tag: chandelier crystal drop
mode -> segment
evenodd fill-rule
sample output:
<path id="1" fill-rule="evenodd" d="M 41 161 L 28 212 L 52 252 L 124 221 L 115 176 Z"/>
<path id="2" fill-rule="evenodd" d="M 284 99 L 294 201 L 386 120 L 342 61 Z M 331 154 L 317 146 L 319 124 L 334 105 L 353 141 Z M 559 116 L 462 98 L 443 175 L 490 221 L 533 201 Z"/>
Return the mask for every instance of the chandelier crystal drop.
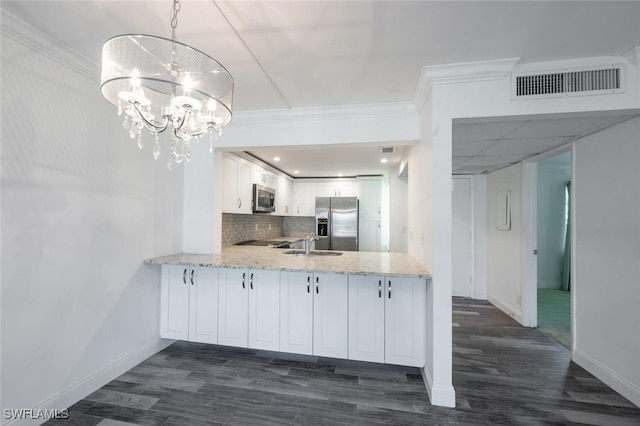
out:
<path id="1" fill-rule="evenodd" d="M 154 136 L 153 157 L 158 160 L 162 152 L 159 135 L 167 129 L 171 134 L 167 167 L 171 169 L 177 164 L 191 159 L 191 144 L 196 143 L 208 133 L 209 137 L 209 151 L 213 151 L 214 140 L 221 135 L 221 129 L 231 121 L 234 82 L 230 74 L 219 62 L 200 51 L 176 40 L 175 33 L 180 5 L 179 0 L 173 0 L 171 23 L 173 38 L 136 34 L 119 35 L 106 41 L 102 51 L 101 91 L 104 97 L 118 108 L 118 115 L 124 116 L 123 126 L 141 150 L 144 144 L 142 134 L 144 128 Z"/>

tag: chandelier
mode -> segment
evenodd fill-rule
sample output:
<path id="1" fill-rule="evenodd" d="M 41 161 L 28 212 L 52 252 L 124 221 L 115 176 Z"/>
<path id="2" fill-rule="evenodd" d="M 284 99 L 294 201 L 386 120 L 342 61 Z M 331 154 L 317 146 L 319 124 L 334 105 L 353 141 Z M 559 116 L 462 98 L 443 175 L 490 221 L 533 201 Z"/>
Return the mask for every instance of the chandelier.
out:
<path id="1" fill-rule="evenodd" d="M 167 168 L 172 169 L 175 165 L 191 158 L 191 144 L 199 141 L 205 134 L 209 132 L 210 152 L 212 152 L 214 139 L 221 135 L 221 129 L 231 121 L 232 116 L 233 80 L 229 72 L 216 60 L 196 49 L 177 41 L 175 33 L 180 7 L 179 0 L 173 0 L 171 16 L 172 39 L 155 36 L 131 34 L 117 36 L 105 41 L 102 52 L 101 93 L 107 100 L 118 107 L 118 115 L 124 115 L 123 127 L 128 130 L 131 138 L 137 140 L 138 148 L 143 149 L 143 128 L 156 137 L 152 153 L 155 160 L 161 156 L 161 148 L 159 134 L 169 129 L 171 135 Z"/>

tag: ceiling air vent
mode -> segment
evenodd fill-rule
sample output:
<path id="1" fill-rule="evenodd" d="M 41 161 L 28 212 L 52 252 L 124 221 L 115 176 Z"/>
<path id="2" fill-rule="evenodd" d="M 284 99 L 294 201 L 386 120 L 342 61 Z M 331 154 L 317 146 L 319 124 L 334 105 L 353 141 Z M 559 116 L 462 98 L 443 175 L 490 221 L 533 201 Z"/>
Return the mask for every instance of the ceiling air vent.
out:
<path id="1" fill-rule="evenodd" d="M 395 151 L 395 147 L 380 147 L 380 152 L 381 154 L 394 153 Z"/>
<path id="2" fill-rule="evenodd" d="M 622 91 L 622 74 L 620 66 L 610 66 L 605 68 L 595 69 L 568 70 L 560 72 L 555 72 L 515 75 L 514 88 L 515 98 L 532 97 L 550 97 L 565 96 L 603 93 L 618 93 Z"/>

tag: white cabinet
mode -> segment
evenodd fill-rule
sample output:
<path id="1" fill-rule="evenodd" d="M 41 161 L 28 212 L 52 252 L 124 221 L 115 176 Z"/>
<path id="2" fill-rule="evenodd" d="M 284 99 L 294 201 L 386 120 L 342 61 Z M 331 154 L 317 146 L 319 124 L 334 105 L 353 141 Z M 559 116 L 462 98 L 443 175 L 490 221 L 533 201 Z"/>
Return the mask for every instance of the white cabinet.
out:
<path id="1" fill-rule="evenodd" d="M 293 182 L 283 177 L 279 177 L 278 182 L 276 196 L 276 214 L 280 215 L 287 216 L 292 214 L 293 190 Z"/>
<path id="2" fill-rule="evenodd" d="M 219 319 L 218 342 L 223 345 L 271 350 L 279 350 L 279 301 L 280 271 L 251 270 L 224 268 L 219 271 L 219 294 L 218 315 Z"/>
<path id="3" fill-rule="evenodd" d="M 223 345 L 243 347 L 247 347 L 248 341 L 248 289 L 249 281 L 248 271 L 241 269 L 235 269 L 221 268 L 219 272 L 218 329 L 218 342 Z"/>
<path id="4" fill-rule="evenodd" d="M 217 325 L 218 270 L 214 268 L 194 268 L 183 266 L 162 266 L 161 301 L 161 320 L 160 337 L 206 343 L 217 343 Z"/>
<path id="5" fill-rule="evenodd" d="M 343 197 L 358 196 L 359 190 L 359 184 L 355 181 L 318 181 L 316 188 L 316 196 L 321 197 Z"/>
<path id="6" fill-rule="evenodd" d="M 360 180 L 359 213 L 359 251 L 365 251 L 375 252 L 381 250 L 381 179 L 374 179 Z"/>
<path id="7" fill-rule="evenodd" d="M 313 300 L 313 355 L 340 358 L 347 358 L 348 344 L 348 275 L 315 273 L 313 277 Z"/>
<path id="8" fill-rule="evenodd" d="M 272 173 L 268 172 L 257 166 L 252 166 L 252 174 L 251 183 L 262 185 L 271 188 L 276 188 L 277 184 L 277 178 Z"/>
<path id="9" fill-rule="evenodd" d="M 251 205 L 252 201 L 252 170 L 250 164 L 239 158 L 225 153 L 222 160 L 223 174 L 223 192 L 222 211 L 225 213 L 252 213 L 252 209 Z"/>
<path id="10" fill-rule="evenodd" d="M 280 344 L 280 325 L 279 321 L 280 311 L 280 271 L 271 271 L 261 270 L 259 271 L 249 271 L 248 326 L 248 347 L 258 349 L 278 351 Z"/>
<path id="11" fill-rule="evenodd" d="M 426 284 L 425 279 L 411 278 L 387 277 L 385 281 L 385 363 L 421 367 L 425 365 L 426 347 Z"/>
<path id="12" fill-rule="evenodd" d="M 301 181 L 295 180 L 293 187 L 293 193 L 294 207 L 293 216 L 315 216 L 316 181 Z"/>
<path id="13" fill-rule="evenodd" d="M 420 367 L 424 366 L 426 350 L 426 279 L 412 278 L 361 276 L 349 276 L 349 359 Z"/>
<path id="14" fill-rule="evenodd" d="M 281 275 L 280 290 L 280 351 L 311 355 L 313 350 L 313 298 L 312 287 L 313 273 L 282 271 Z"/>
<path id="15" fill-rule="evenodd" d="M 377 362 L 381 363 L 385 361 L 385 341 L 384 337 L 385 329 L 385 316 L 384 277 L 352 275 L 349 278 L 348 304 L 349 302 L 348 319 L 349 336 L 348 349 L 349 359 L 362 361 Z"/>

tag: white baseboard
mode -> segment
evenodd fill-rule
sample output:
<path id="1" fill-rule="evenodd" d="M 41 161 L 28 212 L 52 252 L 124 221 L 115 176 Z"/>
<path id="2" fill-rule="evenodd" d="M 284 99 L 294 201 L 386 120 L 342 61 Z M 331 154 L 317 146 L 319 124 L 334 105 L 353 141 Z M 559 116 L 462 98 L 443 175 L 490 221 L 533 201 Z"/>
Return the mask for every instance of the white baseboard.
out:
<path id="1" fill-rule="evenodd" d="M 522 311 L 508 304 L 503 302 L 495 297 L 489 296 L 487 300 L 492 304 L 505 313 L 515 319 L 519 323 L 523 326 Z"/>
<path id="2" fill-rule="evenodd" d="M 575 362 L 614 390 L 640 408 L 640 387 L 631 383 L 617 373 L 589 356 L 578 348 L 575 348 L 572 359 Z"/>
<path id="3" fill-rule="evenodd" d="M 69 407 L 140 363 L 151 356 L 167 347 L 175 341 L 159 338 L 137 349 L 119 360 L 61 391 L 52 397 L 42 402 L 32 409 L 33 413 L 50 411 L 56 409 L 61 410 Z M 44 423 L 47 419 L 10 419 L 8 420 L 3 418 L 2 424 L 6 426 L 16 425 L 25 426 L 35 426 Z"/>
<path id="4" fill-rule="evenodd" d="M 455 408 L 455 392 L 453 386 L 441 387 L 435 387 L 430 374 L 426 367 L 422 367 L 420 370 L 432 405 Z"/>

